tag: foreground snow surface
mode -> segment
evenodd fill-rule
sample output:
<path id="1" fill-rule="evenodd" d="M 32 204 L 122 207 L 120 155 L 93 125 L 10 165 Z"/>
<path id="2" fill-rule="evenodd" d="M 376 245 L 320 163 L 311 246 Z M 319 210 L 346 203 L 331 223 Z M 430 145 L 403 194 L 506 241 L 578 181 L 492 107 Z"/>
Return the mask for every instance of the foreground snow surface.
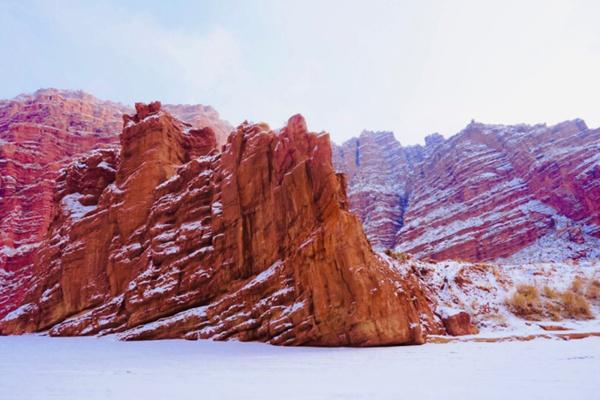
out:
<path id="1" fill-rule="evenodd" d="M 421 346 L 359 349 L 337 348 L 286 348 L 250 343 L 170 340 L 146 342 L 120 342 L 110 338 L 53 338 L 37 336 L 0 337 L 0 399 L 76 399 L 80 400 L 107 399 L 394 399 L 408 398 L 429 399 L 597 399 L 600 391 L 600 337 L 569 341 L 541 339 L 525 342 L 428 344 Z"/>

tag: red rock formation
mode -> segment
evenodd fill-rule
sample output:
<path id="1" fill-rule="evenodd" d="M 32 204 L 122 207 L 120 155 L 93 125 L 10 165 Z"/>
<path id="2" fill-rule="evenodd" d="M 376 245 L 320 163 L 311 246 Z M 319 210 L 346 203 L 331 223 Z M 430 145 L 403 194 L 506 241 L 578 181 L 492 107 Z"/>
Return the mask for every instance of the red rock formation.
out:
<path id="1" fill-rule="evenodd" d="M 491 260 L 510 257 L 519 261 L 556 260 L 600 257 L 600 157 L 600 130 L 589 130 L 582 121 L 576 120 L 549 127 L 542 125 L 529 126 L 525 125 L 507 126 L 473 123 L 457 135 L 445 141 L 438 136 L 429 137 L 426 146 L 402 148 L 390 135 L 372 134 L 348 142 L 336 151 L 336 168 L 349 173 L 350 207 L 361 216 L 371 240 L 377 244 L 431 259 L 460 259 L 472 261 Z"/>
<path id="2" fill-rule="evenodd" d="M 459 312 L 449 313 L 442 315 L 442 320 L 447 333 L 452 336 L 461 336 L 466 335 L 475 334 L 479 333 L 479 329 L 471 323 L 471 317 L 467 312 L 463 311 L 457 311 Z"/>
<path id="3" fill-rule="evenodd" d="M 0 287 L 0 317 L 20 302 L 30 276 L 33 251 L 46 233 L 50 219 L 53 202 L 54 183 L 59 169 L 67 163 L 72 161 L 75 155 L 88 151 L 93 148 L 109 146 L 118 140 L 116 133 L 120 128 L 121 115 L 125 108 L 115 103 L 100 101 L 82 92 L 67 92 L 50 89 L 37 91 L 34 95 L 22 95 L 12 100 L 0 102 L 0 222 L 2 229 L 0 236 L 0 272 L 5 278 Z"/>
<path id="4" fill-rule="evenodd" d="M 118 145 L 118 133 L 121 129 L 123 113 L 131 112 L 129 108 L 114 102 L 102 101 L 81 91 L 68 91 L 52 89 L 42 89 L 31 95 L 22 95 L 7 101 L 0 101 L 0 223 L 2 227 L 0 234 L 0 318 L 21 301 L 30 275 L 35 250 L 47 231 L 52 211 L 54 184 L 59 170 L 78 156 L 94 148 L 103 148 Z M 209 127 L 217 131 L 217 138 L 222 144 L 230 130 L 229 124 L 219 119 L 217 112 L 210 107 L 199 105 L 169 105 L 165 106 L 183 120 L 198 128 Z"/>
<path id="5" fill-rule="evenodd" d="M 68 167 L 59 178 L 55 200 L 59 205 L 35 266 L 35 280 L 23 306 L 7 315 L 0 325 L 0 332 L 9 334 L 49 329 L 50 335 L 74 335 L 120 333 L 124 339 L 169 338 L 173 337 L 254 340 L 290 345 L 373 345 L 423 343 L 425 323 L 430 330 L 434 321 L 426 299 L 415 278 L 399 273 L 372 251 L 358 219 L 347 210 L 345 177 L 333 171 L 329 135 L 308 133 L 303 117 L 295 115 L 277 135 L 264 124 L 241 124 L 219 153 L 213 130 L 189 130 L 154 103 L 147 106 L 136 104 L 137 114 L 125 117 L 119 157 L 114 150 L 97 151 Z"/>

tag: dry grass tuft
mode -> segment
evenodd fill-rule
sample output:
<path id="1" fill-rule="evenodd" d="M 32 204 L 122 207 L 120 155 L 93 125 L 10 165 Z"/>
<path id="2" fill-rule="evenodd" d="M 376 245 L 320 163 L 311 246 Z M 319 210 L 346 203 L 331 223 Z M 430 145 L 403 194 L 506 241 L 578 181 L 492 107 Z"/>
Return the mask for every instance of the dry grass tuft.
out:
<path id="1" fill-rule="evenodd" d="M 544 286 L 542 293 L 543 293 L 543 296 L 551 299 L 555 299 L 559 297 L 560 293 L 559 291 L 548 286 Z"/>
<path id="2" fill-rule="evenodd" d="M 600 282 L 595 281 L 588 282 L 578 276 L 572 283 L 570 288 L 562 292 L 547 286 L 542 289 L 541 294 L 537 287 L 532 285 L 521 285 L 517 286 L 515 293 L 510 297 L 506 299 L 506 303 L 510 311 L 517 316 L 529 320 L 540 321 L 538 320 L 550 319 L 554 321 L 559 321 L 563 319 L 590 319 L 594 317 L 588 299 L 595 299 L 597 295 L 600 295 Z"/>
<path id="3" fill-rule="evenodd" d="M 575 293 L 582 294 L 585 286 L 586 284 L 585 280 L 580 276 L 576 276 L 572 282 L 571 285 L 570 290 Z"/>
<path id="4" fill-rule="evenodd" d="M 532 285 L 519 285 L 513 296 L 507 299 L 507 304 L 510 310 L 516 315 L 526 319 L 538 320 L 541 315 L 541 305 L 539 293 L 536 287 Z"/>
<path id="5" fill-rule="evenodd" d="M 563 313 L 567 318 L 578 319 L 589 319 L 593 318 L 593 314 L 589 303 L 587 299 L 582 295 L 573 291 L 568 290 L 562 293 L 560 298 L 563 306 Z"/>

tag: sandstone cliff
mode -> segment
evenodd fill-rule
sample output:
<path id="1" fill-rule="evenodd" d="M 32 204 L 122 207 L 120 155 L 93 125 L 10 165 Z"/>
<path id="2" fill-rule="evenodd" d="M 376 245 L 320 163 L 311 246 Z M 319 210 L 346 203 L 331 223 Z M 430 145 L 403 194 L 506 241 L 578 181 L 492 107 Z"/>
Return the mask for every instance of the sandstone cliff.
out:
<path id="1" fill-rule="evenodd" d="M 297 114 L 277 135 L 264 124 L 241 124 L 219 152 L 213 129 L 193 130 L 162 110 L 159 103 L 136 106 L 136 115 L 125 116 L 120 151 L 108 149 L 91 152 L 66 168 L 58 179 L 53 220 L 35 263 L 35 278 L 22 306 L 7 315 L 0 323 L 2 335 L 47 330 L 53 335 L 119 334 L 126 339 L 172 338 L 176 337 L 253 340 L 290 345 L 351 345 L 356 346 L 423 343 L 425 332 L 437 329 L 428 299 L 415 278 L 391 268 L 388 261 L 373 253 L 357 217 L 348 211 L 345 178 L 332 169 L 329 136 L 308 132 L 303 118 Z"/>

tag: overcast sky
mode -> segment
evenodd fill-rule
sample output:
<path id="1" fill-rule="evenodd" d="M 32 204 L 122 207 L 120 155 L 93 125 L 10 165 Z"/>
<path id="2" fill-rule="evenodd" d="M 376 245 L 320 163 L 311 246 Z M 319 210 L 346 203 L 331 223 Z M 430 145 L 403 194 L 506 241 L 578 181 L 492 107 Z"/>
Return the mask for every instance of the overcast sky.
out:
<path id="1" fill-rule="evenodd" d="M 367 130 L 392 130 L 403 144 L 421 143 L 426 135 L 436 131 L 448 137 L 462 129 L 471 119 L 491 123 L 553 123 L 581 116 L 593 127 L 600 126 L 600 1 L 347 1 L 166 1 L 162 0 L 77 2 L 53 1 L 1 0 L 0 5 L 0 97 L 7 98 L 42 87 L 82 89 L 99 97 L 127 103 L 157 99 L 169 103 L 210 103 L 234 126 L 245 119 L 268 122 L 272 127 L 280 127 L 293 113 L 304 113 L 311 130 L 328 130 L 335 141 L 340 142 Z"/>

